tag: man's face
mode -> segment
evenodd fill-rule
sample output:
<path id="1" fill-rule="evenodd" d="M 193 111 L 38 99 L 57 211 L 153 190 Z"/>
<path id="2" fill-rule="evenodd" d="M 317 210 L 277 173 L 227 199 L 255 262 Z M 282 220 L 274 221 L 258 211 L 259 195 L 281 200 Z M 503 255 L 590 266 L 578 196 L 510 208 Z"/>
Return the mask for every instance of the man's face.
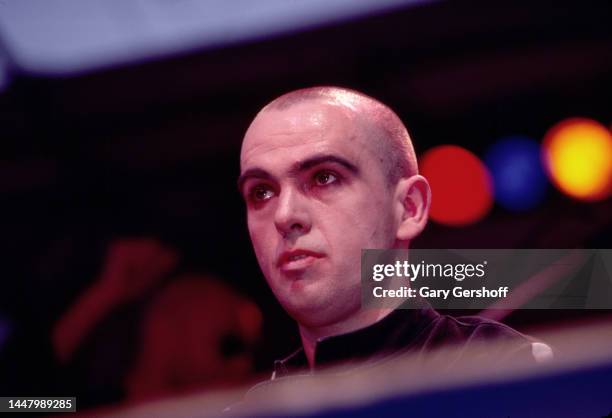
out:
<path id="1" fill-rule="evenodd" d="M 394 189 L 389 186 L 374 146 L 365 135 L 366 130 L 353 113 L 346 108 L 316 101 L 307 101 L 282 110 L 268 110 L 256 118 L 245 135 L 241 155 L 241 191 L 246 201 L 249 232 L 259 264 L 274 294 L 289 314 L 301 324 L 308 326 L 330 325 L 348 317 L 360 309 L 360 250 L 367 248 L 392 248 L 399 220 L 394 217 Z"/>

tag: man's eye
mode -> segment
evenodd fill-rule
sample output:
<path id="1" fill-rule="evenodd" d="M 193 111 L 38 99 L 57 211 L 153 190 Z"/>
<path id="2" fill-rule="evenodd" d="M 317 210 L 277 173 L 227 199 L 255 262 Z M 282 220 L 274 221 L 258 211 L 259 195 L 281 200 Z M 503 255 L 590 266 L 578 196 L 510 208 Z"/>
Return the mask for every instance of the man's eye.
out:
<path id="1" fill-rule="evenodd" d="M 337 181 L 338 179 L 337 175 L 332 172 L 326 171 L 320 171 L 315 174 L 314 179 L 315 184 L 319 186 L 323 186 L 328 185 Z"/>
<path id="2" fill-rule="evenodd" d="M 261 202 L 265 201 L 269 199 L 273 196 L 273 191 L 268 187 L 260 185 L 255 187 L 251 190 L 249 194 L 251 199 L 252 200 L 256 202 Z"/>

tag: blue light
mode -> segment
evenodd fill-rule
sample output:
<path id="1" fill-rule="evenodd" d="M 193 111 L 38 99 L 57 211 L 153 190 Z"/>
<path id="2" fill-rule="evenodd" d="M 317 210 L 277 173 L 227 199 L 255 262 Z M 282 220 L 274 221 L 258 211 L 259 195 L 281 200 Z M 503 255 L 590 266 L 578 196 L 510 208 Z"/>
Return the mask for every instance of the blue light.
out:
<path id="1" fill-rule="evenodd" d="M 543 201 L 548 185 L 540 157 L 541 153 L 540 145 L 535 141 L 525 137 L 516 136 L 502 139 L 490 147 L 486 153 L 484 160 L 493 178 L 495 199 L 499 205 L 510 211 L 525 211 L 533 208 Z"/>

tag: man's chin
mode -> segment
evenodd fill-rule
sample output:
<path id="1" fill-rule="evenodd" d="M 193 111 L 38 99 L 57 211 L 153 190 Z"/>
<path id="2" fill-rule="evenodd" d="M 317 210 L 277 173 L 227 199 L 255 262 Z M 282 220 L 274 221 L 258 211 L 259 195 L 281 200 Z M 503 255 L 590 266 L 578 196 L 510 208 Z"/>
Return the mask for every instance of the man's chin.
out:
<path id="1" fill-rule="evenodd" d="M 328 299 L 325 294 L 323 294 L 312 286 L 300 283 L 301 284 L 292 284 L 291 288 L 284 297 L 281 303 L 286 311 L 293 317 L 306 315 L 309 316 L 324 309 L 326 302 Z M 302 282 L 303 280 L 298 281 Z"/>

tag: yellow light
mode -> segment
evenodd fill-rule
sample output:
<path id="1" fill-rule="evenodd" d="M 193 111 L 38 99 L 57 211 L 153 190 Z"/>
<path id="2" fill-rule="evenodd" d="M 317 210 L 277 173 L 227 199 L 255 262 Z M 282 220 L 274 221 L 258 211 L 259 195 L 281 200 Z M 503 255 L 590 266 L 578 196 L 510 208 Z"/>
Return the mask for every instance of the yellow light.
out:
<path id="1" fill-rule="evenodd" d="M 551 128 L 545 137 L 543 145 L 544 160 L 549 175 L 556 186 L 565 193 L 578 199 L 592 201 L 605 199 L 612 193 L 612 137 L 609 130 L 604 126 L 590 119 L 574 118 L 563 121 Z"/>

